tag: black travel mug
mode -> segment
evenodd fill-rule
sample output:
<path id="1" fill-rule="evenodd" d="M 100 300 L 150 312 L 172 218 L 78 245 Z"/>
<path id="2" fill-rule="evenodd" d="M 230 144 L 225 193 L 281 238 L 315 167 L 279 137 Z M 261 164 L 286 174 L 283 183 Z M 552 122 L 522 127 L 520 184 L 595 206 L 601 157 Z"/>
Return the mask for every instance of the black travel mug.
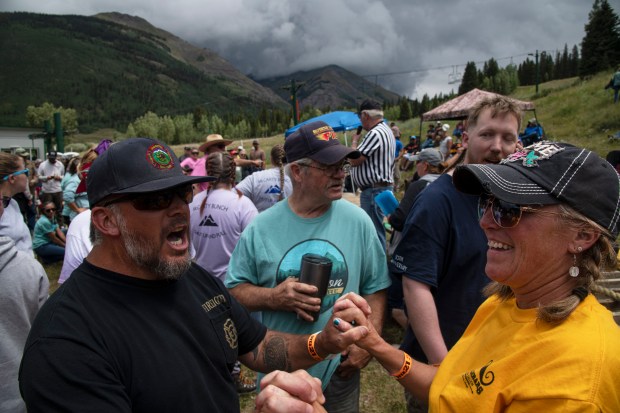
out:
<path id="1" fill-rule="evenodd" d="M 308 253 L 303 255 L 301 262 L 299 281 L 300 282 L 316 286 L 319 291 L 312 296 L 322 299 L 326 295 L 332 269 L 332 261 L 328 258 L 315 254 Z M 315 323 L 318 320 L 319 312 L 314 313 L 310 313 Z"/>

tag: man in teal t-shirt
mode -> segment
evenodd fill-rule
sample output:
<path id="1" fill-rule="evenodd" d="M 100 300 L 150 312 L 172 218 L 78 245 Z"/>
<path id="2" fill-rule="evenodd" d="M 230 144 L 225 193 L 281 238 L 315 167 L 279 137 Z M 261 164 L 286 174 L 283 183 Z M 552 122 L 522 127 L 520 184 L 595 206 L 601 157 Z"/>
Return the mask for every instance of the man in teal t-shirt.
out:
<path id="1" fill-rule="evenodd" d="M 359 152 L 340 144 L 332 128 L 322 122 L 312 122 L 300 128 L 286 139 L 287 171 L 293 183 L 293 192 L 290 197 L 260 214 L 244 231 L 232 255 L 225 284 L 237 299 L 251 311 L 261 311 L 263 323 L 271 329 L 294 333 L 312 333 L 318 331 L 328 321 L 334 302 L 342 295 L 352 291 L 361 294 L 371 305 L 373 325 L 380 331 L 386 302 L 386 288 L 390 285 L 385 256 L 370 217 L 360 208 L 341 199 L 343 182 L 348 168 L 347 158 L 359 157 Z M 328 359 L 308 369 L 309 373 L 321 379 L 326 397 L 325 410 L 332 412 L 359 410 L 359 372 L 370 360 L 368 353 L 356 346 L 352 346 L 344 355 Z M 300 271 L 302 257 L 307 254 L 315 254 L 331 261 L 332 267 L 326 294 L 322 301 L 310 295 L 316 291 L 316 287 L 296 281 Z M 318 320 L 313 321 L 311 313 L 319 311 Z"/>

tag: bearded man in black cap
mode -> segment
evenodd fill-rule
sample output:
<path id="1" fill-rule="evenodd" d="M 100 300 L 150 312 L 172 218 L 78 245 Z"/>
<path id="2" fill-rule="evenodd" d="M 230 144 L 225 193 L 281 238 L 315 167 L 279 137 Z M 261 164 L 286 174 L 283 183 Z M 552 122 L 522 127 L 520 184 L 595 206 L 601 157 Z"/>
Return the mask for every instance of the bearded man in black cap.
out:
<path id="1" fill-rule="evenodd" d="M 192 199 L 192 183 L 214 180 L 210 177 L 193 177 L 184 175 L 177 158 L 166 144 L 147 138 L 133 138 L 113 145 L 93 162 L 87 179 L 91 216 L 92 251 L 41 310 L 34 322 L 27 341 L 20 370 L 20 391 L 29 411 L 96 412 L 239 412 L 238 396 L 230 371 L 237 358 L 253 369 L 261 371 L 305 368 L 315 363 L 316 354 L 338 353 L 364 334 L 366 327 L 360 326 L 355 333 L 341 336 L 332 321 L 310 341 L 308 336 L 298 336 L 270 331 L 250 317 L 248 313 L 228 292 L 221 282 L 191 261 L 189 250 L 189 203 Z M 334 312 L 334 317 L 352 317 L 351 309 Z"/>
<path id="2" fill-rule="evenodd" d="M 362 142 L 359 142 L 361 135 L 355 134 L 352 138 L 352 147 L 360 152 L 361 156 L 351 161 L 353 182 L 361 190 L 360 199 L 360 206 L 371 217 L 380 241 L 385 250 L 386 244 L 386 238 L 383 223 L 384 214 L 375 202 L 375 197 L 382 192 L 393 189 L 393 171 L 395 148 L 395 140 L 392 130 L 383 120 L 384 113 L 381 106 L 377 101 L 367 100 L 360 105 L 358 114 L 363 127 L 367 132 Z"/>
<path id="3" fill-rule="evenodd" d="M 315 332 L 328 320 L 331 309 L 337 299 L 349 292 L 360 293 L 372 307 L 371 321 L 375 327 L 381 329 L 386 301 L 385 289 L 390 285 L 385 255 L 370 219 L 362 210 L 348 201 L 342 200 L 343 182 L 349 167 L 348 161 L 359 157 L 359 152 L 341 144 L 332 128 L 324 122 L 317 121 L 302 126 L 287 138 L 284 147 L 288 163 L 285 169 L 293 184 L 292 195 L 259 214 L 244 231 L 231 257 L 226 283 L 232 294 L 251 311 L 260 311 L 265 325 L 275 330 L 303 334 Z M 359 372 L 370 360 L 369 353 L 356 346 L 350 346 L 345 357 L 326 360 L 309 369 L 309 373 L 322 381 L 326 400 L 325 409 L 331 413 L 359 411 Z M 331 270 L 326 293 L 322 300 L 316 297 L 318 290 L 315 286 L 299 281 L 302 260 L 309 256 L 320 261 L 328 260 Z"/>

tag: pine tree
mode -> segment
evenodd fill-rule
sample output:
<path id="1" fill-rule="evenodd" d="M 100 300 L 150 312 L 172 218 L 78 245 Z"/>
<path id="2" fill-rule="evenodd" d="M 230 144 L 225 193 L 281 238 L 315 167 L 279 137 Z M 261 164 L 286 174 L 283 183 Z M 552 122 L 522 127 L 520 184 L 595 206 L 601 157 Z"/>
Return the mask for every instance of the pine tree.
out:
<path id="1" fill-rule="evenodd" d="M 400 102 L 400 114 L 399 119 L 400 121 L 404 121 L 409 119 L 412 117 L 411 108 L 409 101 L 406 97 L 403 97 Z"/>
<path id="2" fill-rule="evenodd" d="M 466 93 L 478 87 L 479 84 L 478 79 L 477 69 L 475 63 L 476 62 L 468 62 L 465 68 L 463 77 L 460 85 L 458 90 L 458 94 L 461 95 Z"/>
<path id="3" fill-rule="evenodd" d="M 499 72 L 499 66 L 496 60 L 492 58 L 489 61 L 484 63 L 483 74 L 484 72 L 485 77 L 491 78 L 491 79 L 496 76 Z"/>
<path id="4" fill-rule="evenodd" d="M 554 68 L 554 64 L 553 59 L 549 53 L 542 52 L 539 57 L 539 82 L 541 83 L 546 82 L 553 79 Z"/>
<path id="5" fill-rule="evenodd" d="M 563 78 L 568 77 L 569 67 L 569 60 L 568 47 L 566 43 L 562 54 L 561 62 L 557 62 L 556 64 L 560 64 L 560 68 L 559 72 L 561 73 L 561 77 L 556 77 L 559 78 Z"/>
<path id="6" fill-rule="evenodd" d="M 579 73 L 580 77 L 585 77 L 607 69 L 614 68 L 620 63 L 620 20 L 606 0 L 595 0 L 592 9 L 589 14 L 589 20 L 585 27 L 586 34 L 582 41 L 581 48 L 581 63 Z"/>
<path id="7" fill-rule="evenodd" d="M 519 79 L 519 83 L 522 85 L 533 85 L 535 82 L 536 71 L 535 62 L 527 58 L 523 63 L 519 65 L 518 73 Z"/>
<path id="8" fill-rule="evenodd" d="M 563 78 L 562 67 L 561 63 L 562 57 L 559 51 L 556 51 L 554 68 L 553 79 L 559 79 Z"/>
<path id="9" fill-rule="evenodd" d="M 417 98 L 415 99 L 410 101 L 410 105 L 412 118 L 418 117 L 420 115 L 419 110 L 419 102 Z"/>
<path id="10" fill-rule="evenodd" d="M 421 111 L 422 114 L 428 111 L 432 108 L 429 96 L 425 93 L 423 96 L 420 107 Z"/>
<path id="11" fill-rule="evenodd" d="M 574 45 L 569 59 L 569 71 L 568 76 L 571 77 L 577 76 L 579 72 L 579 61 L 580 63 L 579 50 L 577 46 L 578 45 Z"/>

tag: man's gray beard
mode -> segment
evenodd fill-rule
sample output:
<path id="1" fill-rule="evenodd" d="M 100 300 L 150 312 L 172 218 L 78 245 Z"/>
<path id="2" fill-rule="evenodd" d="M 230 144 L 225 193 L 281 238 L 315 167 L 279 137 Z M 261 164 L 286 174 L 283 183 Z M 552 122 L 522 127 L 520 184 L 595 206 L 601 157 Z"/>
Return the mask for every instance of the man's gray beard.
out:
<path id="1" fill-rule="evenodd" d="M 175 280 L 188 270 L 191 264 L 191 258 L 188 250 L 184 259 L 180 258 L 177 260 L 164 260 L 160 258 L 158 247 L 149 239 L 128 231 L 126 225 L 124 218 L 118 214 L 117 219 L 123 245 L 127 253 L 134 263 L 154 273 L 157 278 L 161 280 Z"/>

